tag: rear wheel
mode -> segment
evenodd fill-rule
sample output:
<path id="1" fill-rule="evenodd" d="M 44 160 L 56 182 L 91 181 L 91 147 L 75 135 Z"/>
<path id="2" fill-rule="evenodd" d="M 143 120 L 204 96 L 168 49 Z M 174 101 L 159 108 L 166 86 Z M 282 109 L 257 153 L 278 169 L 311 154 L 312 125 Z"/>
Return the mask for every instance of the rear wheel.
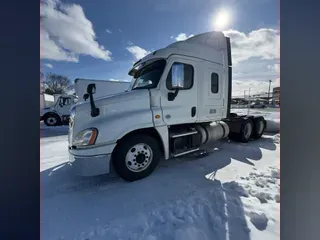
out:
<path id="1" fill-rule="evenodd" d="M 253 123 L 251 119 L 245 119 L 242 124 L 240 133 L 239 140 L 244 143 L 248 142 L 250 139 L 252 135 L 253 131 Z"/>
<path id="2" fill-rule="evenodd" d="M 261 138 L 261 137 L 263 134 L 266 127 L 266 123 L 263 117 L 257 117 L 253 119 L 254 126 L 253 135 L 254 138 L 257 139 Z"/>
<path id="3" fill-rule="evenodd" d="M 161 155 L 161 151 L 158 144 L 157 140 L 150 136 L 146 135 L 134 135 L 121 140 L 118 144 L 114 152 L 113 157 L 113 161 L 114 167 L 119 176 L 125 180 L 130 181 L 135 181 L 146 177 L 150 175 L 154 170 L 157 166 L 160 160 Z"/>
<path id="4" fill-rule="evenodd" d="M 247 143 L 250 139 L 252 137 L 253 131 L 253 123 L 251 119 L 247 118 L 248 119 L 243 119 L 241 123 L 241 128 L 239 133 L 235 132 L 230 132 L 229 135 L 229 139 L 239 142 Z"/>
<path id="5" fill-rule="evenodd" d="M 59 116 L 58 116 L 55 114 L 48 114 L 44 116 L 43 119 L 46 126 L 55 126 L 60 125 L 60 121 L 61 123 Z"/>

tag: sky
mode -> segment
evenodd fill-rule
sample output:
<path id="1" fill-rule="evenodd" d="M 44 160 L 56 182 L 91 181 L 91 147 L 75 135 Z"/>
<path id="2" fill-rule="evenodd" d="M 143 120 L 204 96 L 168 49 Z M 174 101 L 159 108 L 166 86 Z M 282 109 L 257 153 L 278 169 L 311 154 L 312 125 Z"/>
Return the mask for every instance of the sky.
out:
<path id="1" fill-rule="evenodd" d="M 193 35 L 209 31 L 220 30 L 231 39 L 233 66 L 233 96 L 243 96 L 244 92 L 250 89 L 251 93 L 268 92 L 269 80 L 272 80 L 271 88 L 280 85 L 280 55 L 279 0 L 176 0 L 107 0 L 42 0 L 40 6 L 41 23 L 40 28 L 40 48 L 41 68 L 44 73 L 51 72 L 64 75 L 73 80 L 77 78 L 104 79 L 125 81 L 131 79 L 128 72 L 134 62 L 154 50 L 165 47 L 173 42 L 184 40 Z M 218 30 L 215 21 L 220 12 L 228 12 L 229 22 L 223 27 Z"/>

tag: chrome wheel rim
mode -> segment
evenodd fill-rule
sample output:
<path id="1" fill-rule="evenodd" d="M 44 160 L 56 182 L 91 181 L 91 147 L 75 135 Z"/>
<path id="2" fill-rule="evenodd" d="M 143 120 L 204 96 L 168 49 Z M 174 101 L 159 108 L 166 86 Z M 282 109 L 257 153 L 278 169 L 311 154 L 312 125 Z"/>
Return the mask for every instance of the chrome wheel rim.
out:
<path id="1" fill-rule="evenodd" d="M 150 146 L 146 145 L 148 144 L 139 143 L 130 148 L 126 155 L 125 161 L 126 165 L 127 168 L 131 171 L 135 172 L 139 172 L 143 171 L 148 168 L 152 161 L 153 157 L 153 152 Z"/>
<path id="2" fill-rule="evenodd" d="M 48 124 L 50 125 L 54 125 L 58 122 L 57 121 L 55 117 L 49 117 L 47 120 Z"/>

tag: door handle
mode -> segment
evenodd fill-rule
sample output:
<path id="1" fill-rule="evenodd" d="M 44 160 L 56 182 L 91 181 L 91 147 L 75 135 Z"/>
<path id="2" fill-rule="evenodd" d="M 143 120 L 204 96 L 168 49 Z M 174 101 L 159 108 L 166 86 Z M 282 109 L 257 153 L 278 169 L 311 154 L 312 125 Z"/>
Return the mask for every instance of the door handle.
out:
<path id="1" fill-rule="evenodd" d="M 192 107 L 191 110 L 191 115 L 193 118 L 196 114 L 196 107 Z"/>

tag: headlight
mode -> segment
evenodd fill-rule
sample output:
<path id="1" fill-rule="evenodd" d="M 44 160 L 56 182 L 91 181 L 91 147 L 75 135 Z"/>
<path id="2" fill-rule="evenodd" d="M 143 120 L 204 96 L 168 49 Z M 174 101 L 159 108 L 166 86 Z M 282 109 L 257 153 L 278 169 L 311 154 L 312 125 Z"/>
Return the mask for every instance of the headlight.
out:
<path id="1" fill-rule="evenodd" d="M 89 128 L 91 129 L 86 129 L 78 133 L 74 139 L 73 144 L 75 146 L 84 146 L 93 145 L 95 142 L 98 134 L 98 130 L 94 128 Z"/>

